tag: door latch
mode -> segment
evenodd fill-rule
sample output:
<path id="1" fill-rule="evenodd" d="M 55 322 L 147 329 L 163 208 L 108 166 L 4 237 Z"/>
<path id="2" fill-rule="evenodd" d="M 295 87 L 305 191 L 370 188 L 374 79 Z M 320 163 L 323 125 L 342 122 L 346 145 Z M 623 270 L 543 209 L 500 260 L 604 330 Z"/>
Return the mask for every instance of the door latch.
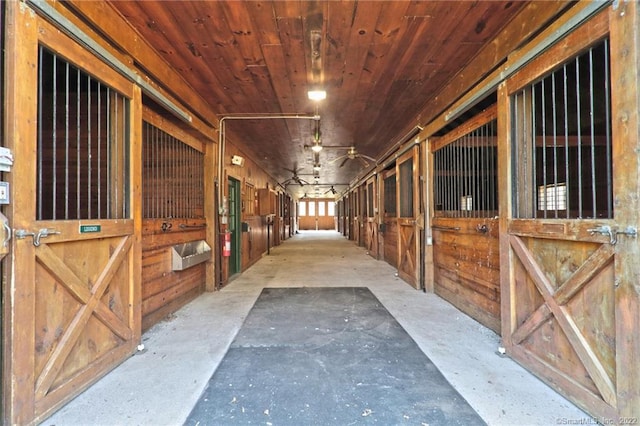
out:
<path id="1" fill-rule="evenodd" d="M 592 235 L 597 233 L 602 235 L 609 236 L 610 241 L 609 241 L 611 245 L 615 245 L 617 242 L 618 235 L 625 235 L 635 237 L 638 235 L 637 228 L 631 226 L 627 226 L 624 230 L 620 230 L 616 227 L 612 227 L 608 225 L 602 225 L 595 228 L 590 229 L 586 230 Z"/>
<path id="2" fill-rule="evenodd" d="M 33 237 L 33 245 L 37 247 L 41 245 L 40 239 L 47 237 L 51 235 L 60 234 L 60 231 L 56 231 L 55 229 L 43 228 L 36 233 L 32 232 L 22 229 L 15 230 L 14 235 L 17 239 L 23 239 L 29 236 Z"/>

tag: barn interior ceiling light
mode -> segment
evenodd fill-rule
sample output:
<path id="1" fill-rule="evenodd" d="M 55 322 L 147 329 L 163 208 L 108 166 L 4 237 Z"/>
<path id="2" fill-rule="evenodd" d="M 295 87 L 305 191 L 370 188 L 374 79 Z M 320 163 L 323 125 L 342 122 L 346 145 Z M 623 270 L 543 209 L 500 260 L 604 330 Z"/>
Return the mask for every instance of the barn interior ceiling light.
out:
<path id="1" fill-rule="evenodd" d="M 325 90 L 309 90 L 308 93 L 308 97 L 309 99 L 315 101 L 325 100 L 327 95 Z"/>

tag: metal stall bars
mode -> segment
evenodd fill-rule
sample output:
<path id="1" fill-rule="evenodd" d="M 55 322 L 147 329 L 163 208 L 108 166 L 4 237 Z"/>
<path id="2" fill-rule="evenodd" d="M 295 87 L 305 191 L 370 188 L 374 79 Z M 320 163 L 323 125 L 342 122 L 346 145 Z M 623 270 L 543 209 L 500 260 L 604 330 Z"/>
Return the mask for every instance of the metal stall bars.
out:
<path id="1" fill-rule="evenodd" d="M 188 145 L 172 135 L 145 121 L 143 125 L 143 219 L 166 219 L 171 218 L 194 219 L 204 219 L 204 154 Z"/>
<path id="2" fill-rule="evenodd" d="M 37 220 L 109 219 L 129 218 L 129 205 L 125 188 L 129 179 L 126 155 L 128 100 L 117 92 L 43 47 L 39 47 L 40 60 L 38 92 L 37 202 Z"/>
<path id="3" fill-rule="evenodd" d="M 488 218 L 496 216 L 498 211 L 497 168 L 496 119 L 489 122 L 466 134 L 434 152 L 434 180 L 435 216 L 457 218 L 463 217 Z"/>
<path id="4" fill-rule="evenodd" d="M 515 118 L 514 138 L 521 146 L 518 161 L 518 195 L 514 197 L 514 218 L 552 218 L 579 219 L 592 218 L 613 219 L 611 132 L 611 114 L 609 76 L 609 40 L 605 40 L 568 62 L 538 81 L 514 94 L 513 113 Z"/>

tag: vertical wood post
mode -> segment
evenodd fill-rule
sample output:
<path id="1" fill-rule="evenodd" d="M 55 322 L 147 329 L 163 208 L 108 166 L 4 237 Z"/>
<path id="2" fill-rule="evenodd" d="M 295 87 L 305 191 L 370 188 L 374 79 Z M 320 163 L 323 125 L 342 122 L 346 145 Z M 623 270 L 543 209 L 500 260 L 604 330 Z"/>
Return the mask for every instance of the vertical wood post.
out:
<path id="1" fill-rule="evenodd" d="M 4 125 L 5 145 L 13 151 L 15 163 L 7 178 L 12 189 L 11 203 L 6 210 L 11 228 L 22 228 L 35 220 L 35 180 L 32 175 L 36 169 L 35 158 L 36 145 L 38 48 L 37 21 L 35 13 L 22 2 L 6 2 L 5 77 L 5 110 Z M 3 369 L 4 385 L 3 389 L 4 415 L 3 422 L 7 424 L 29 424 L 35 416 L 34 374 L 35 306 L 34 300 L 35 273 L 29 261 L 33 256 L 34 247 L 29 239 L 16 241 L 15 237 L 11 242 L 10 255 L 5 258 L 4 268 L 6 276 L 3 292 L 5 296 L 3 308 Z M 15 256 L 16 249 L 21 250 L 21 256 Z M 19 270 L 21 279 L 17 281 L 16 275 Z"/>
<path id="2" fill-rule="evenodd" d="M 513 190 L 512 185 L 512 149 L 510 133 L 511 123 L 510 110 L 510 100 L 507 93 L 506 82 L 499 85 L 497 105 L 498 111 L 497 121 L 498 137 L 498 183 L 499 217 L 500 263 L 501 328 L 502 343 L 508 350 L 512 345 L 511 336 L 515 328 L 515 316 L 512 287 L 514 282 L 512 262 L 513 258 L 510 246 L 508 229 L 509 223 L 513 216 L 511 196 Z"/>
<path id="3" fill-rule="evenodd" d="M 639 113 L 640 109 L 639 86 L 640 38 L 640 8 L 636 1 L 621 1 L 614 3 L 610 10 L 610 30 L 611 52 L 612 117 L 614 194 L 614 205 L 616 221 L 622 226 L 640 227 L 640 221 L 638 213 L 640 206 L 640 124 Z M 616 363 L 618 414 L 621 418 L 640 418 L 640 265 L 640 240 L 636 237 L 620 236 L 615 247 L 616 255 L 615 267 L 616 281 Z"/>
<path id="4" fill-rule="evenodd" d="M 133 97 L 130 102 L 130 151 L 131 186 L 130 201 L 132 216 L 134 223 L 134 243 L 130 253 L 130 300 L 133 305 L 129 312 L 131 316 L 129 322 L 134 335 L 131 340 L 132 350 L 134 345 L 140 342 L 142 323 L 142 249 L 142 224 L 143 220 L 142 207 L 142 171 L 143 167 L 142 150 L 143 141 L 142 136 L 143 114 L 142 109 L 142 92 L 139 86 L 133 86 Z"/>
<path id="5" fill-rule="evenodd" d="M 206 241 L 212 249 L 212 258 L 206 263 L 205 282 L 205 290 L 211 292 L 217 288 L 220 264 L 219 258 L 220 244 L 217 204 L 216 178 L 218 169 L 216 153 L 218 149 L 218 144 L 208 143 L 205 148 L 204 163 L 204 213 L 207 225 L 206 236 Z M 218 186 L 217 191 L 223 190 Z"/>

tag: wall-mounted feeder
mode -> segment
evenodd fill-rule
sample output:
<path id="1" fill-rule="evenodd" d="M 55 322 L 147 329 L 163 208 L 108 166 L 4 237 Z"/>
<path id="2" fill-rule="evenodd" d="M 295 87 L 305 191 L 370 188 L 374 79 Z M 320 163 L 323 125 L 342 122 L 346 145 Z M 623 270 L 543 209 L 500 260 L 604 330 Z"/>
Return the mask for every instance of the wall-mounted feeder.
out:
<path id="1" fill-rule="evenodd" d="M 178 271 L 183 270 L 198 264 L 205 262 L 211 258 L 211 247 L 203 240 L 199 240 L 181 244 L 174 245 L 171 250 L 172 254 L 172 271 Z"/>

